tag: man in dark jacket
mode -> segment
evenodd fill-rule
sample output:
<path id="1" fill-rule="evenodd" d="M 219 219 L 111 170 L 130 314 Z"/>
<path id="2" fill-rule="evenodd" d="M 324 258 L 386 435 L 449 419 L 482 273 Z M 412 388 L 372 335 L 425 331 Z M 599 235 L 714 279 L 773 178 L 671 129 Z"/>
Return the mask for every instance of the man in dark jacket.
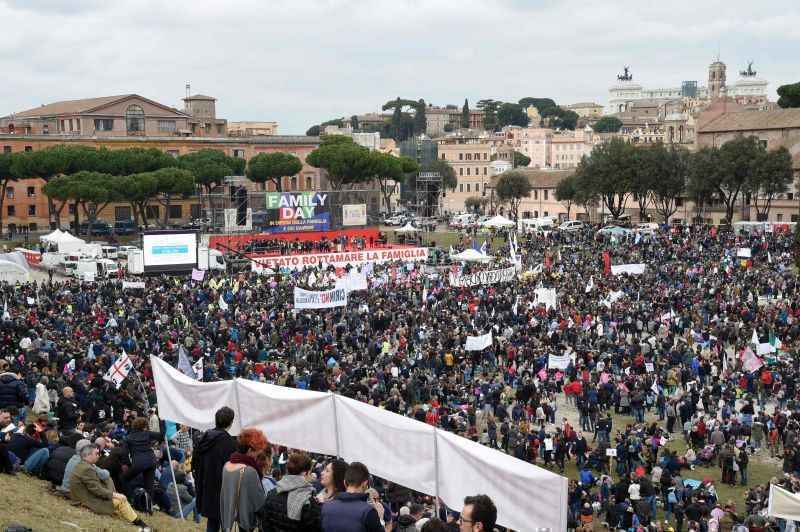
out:
<path id="1" fill-rule="evenodd" d="M 231 454 L 236 450 L 237 440 L 226 431 L 233 425 L 234 415 L 233 410 L 227 407 L 222 407 L 215 413 L 215 424 L 216 428 L 203 434 L 196 446 L 192 462 L 192 466 L 197 492 L 197 507 L 202 515 L 207 518 L 207 532 L 218 532 L 220 528 L 220 500 L 222 473 L 223 466 L 229 459 Z"/>
<path id="2" fill-rule="evenodd" d="M 35 438 L 36 432 L 36 427 L 32 424 L 28 424 L 25 428 L 24 433 L 15 433 L 7 445 L 7 450 L 14 455 L 27 472 L 31 474 L 38 475 L 41 471 L 48 460 L 49 456 L 48 445 L 46 441 L 42 442 Z"/>
<path id="3" fill-rule="evenodd" d="M 62 392 L 63 396 L 59 401 L 56 412 L 59 419 L 59 426 L 62 432 L 65 433 L 75 429 L 78 423 L 80 416 L 80 408 L 75 400 L 73 388 L 69 387 L 65 387 Z"/>
<path id="4" fill-rule="evenodd" d="M 306 453 L 296 452 L 289 456 L 287 466 L 287 473 L 268 494 L 260 515 L 262 522 L 262 529 L 272 532 L 321 531 L 321 508 L 314 495 L 314 490 L 309 481 L 313 463 Z"/>
<path id="5" fill-rule="evenodd" d="M 0 409 L 5 408 L 17 411 L 17 419 L 22 419 L 24 422 L 24 410 L 28 402 L 28 396 L 25 384 L 23 380 L 19 379 L 17 375 L 7 370 L 9 367 L 7 360 L 0 360 Z"/>
<path id="6" fill-rule="evenodd" d="M 338 495 L 332 500 L 324 504 L 322 511 L 322 528 L 324 532 L 384 532 L 383 516 L 384 510 L 383 505 L 366 502 L 368 497 L 366 491 L 369 486 L 370 475 L 366 465 L 354 461 L 347 469 L 344 480 L 346 492 Z"/>

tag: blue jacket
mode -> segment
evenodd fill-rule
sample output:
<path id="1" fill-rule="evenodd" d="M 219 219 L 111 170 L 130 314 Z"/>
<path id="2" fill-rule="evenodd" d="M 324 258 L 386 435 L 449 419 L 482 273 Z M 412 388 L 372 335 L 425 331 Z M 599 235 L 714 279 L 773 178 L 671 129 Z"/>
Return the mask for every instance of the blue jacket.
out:
<path id="1" fill-rule="evenodd" d="M 13 373 L 8 372 L 0 374 L 0 408 L 15 408 L 20 409 L 28 403 L 28 393 L 24 382 L 16 377 Z"/>
<path id="2" fill-rule="evenodd" d="M 322 528 L 324 532 L 383 532 L 385 527 L 381 526 L 377 511 L 373 506 L 367 503 L 367 493 L 341 493 L 334 499 L 323 504 L 322 511 Z"/>

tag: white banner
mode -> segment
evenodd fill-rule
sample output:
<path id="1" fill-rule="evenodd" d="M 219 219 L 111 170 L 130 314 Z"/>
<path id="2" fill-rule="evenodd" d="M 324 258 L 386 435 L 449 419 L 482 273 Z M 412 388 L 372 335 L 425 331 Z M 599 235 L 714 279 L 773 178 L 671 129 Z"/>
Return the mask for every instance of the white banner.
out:
<path id="1" fill-rule="evenodd" d="M 235 413 L 231 434 L 237 435 L 245 425 L 264 430 L 271 443 L 362 462 L 375 474 L 409 488 L 430 495 L 438 495 L 450 508 L 461 508 L 465 497 L 479 492 L 487 494 L 498 507 L 498 525 L 518 530 L 548 529 L 554 531 L 567 530 L 568 482 L 566 478 L 506 454 L 420 422 L 339 395 L 284 387 L 240 379 L 205 383 L 186 376 L 155 356 L 151 356 L 159 417 L 198 429 L 214 427 L 214 413 L 222 406 L 231 407 Z"/>
<path id="2" fill-rule="evenodd" d="M 535 302 L 536 305 L 544 305 L 548 309 L 553 308 L 557 308 L 557 294 L 555 288 L 538 288 L 534 290 L 535 297 L 536 295 Z"/>
<path id="3" fill-rule="evenodd" d="M 740 258 L 751 258 L 751 248 L 738 248 L 737 251 L 737 257 Z"/>
<path id="4" fill-rule="evenodd" d="M 611 273 L 614 275 L 618 275 L 627 273 L 633 275 L 640 275 L 644 273 L 645 269 L 645 264 L 625 264 L 621 265 L 611 265 Z"/>
<path id="5" fill-rule="evenodd" d="M 144 289 L 145 287 L 145 282 L 143 281 L 123 281 L 122 286 L 123 289 Z"/>
<path id="6" fill-rule="evenodd" d="M 449 276 L 450 285 L 456 287 L 468 287 L 480 285 L 489 285 L 501 282 L 505 282 L 513 280 L 516 275 L 516 267 L 512 267 L 504 269 L 481 271 L 465 275 L 458 275 L 451 273 Z"/>
<path id="7" fill-rule="evenodd" d="M 318 309 L 340 307 L 347 305 L 347 290 L 344 288 L 336 288 L 332 290 L 324 291 L 311 291 L 296 287 L 294 289 L 294 309 Z"/>
<path id="8" fill-rule="evenodd" d="M 468 351 L 479 351 L 484 349 L 492 345 L 492 333 L 490 332 L 480 336 L 467 336 L 465 350 Z"/>
<path id="9" fill-rule="evenodd" d="M 353 270 L 342 278 L 337 279 L 335 286 L 337 288 L 344 288 L 349 293 L 358 290 L 368 290 L 368 283 L 366 274 Z"/>
<path id="10" fill-rule="evenodd" d="M 367 219 L 366 204 L 344 204 L 342 207 L 343 222 L 342 223 L 343 226 L 362 226 L 367 225 Z"/>
<path id="11" fill-rule="evenodd" d="M 402 248 L 380 249 L 372 249 L 360 251 L 294 255 L 285 256 L 253 257 L 252 269 L 257 272 L 262 268 L 270 268 L 274 270 L 281 268 L 286 268 L 294 270 L 317 266 L 324 262 L 335 267 L 344 267 L 348 265 L 358 266 L 368 264 L 380 264 L 393 261 L 426 261 L 428 256 L 428 248 L 422 247 L 406 247 Z"/>
<path id="12" fill-rule="evenodd" d="M 571 362 L 571 357 L 568 355 L 555 355 L 551 354 L 548 358 L 548 367 L 551 369 L 567 369 Z"/>

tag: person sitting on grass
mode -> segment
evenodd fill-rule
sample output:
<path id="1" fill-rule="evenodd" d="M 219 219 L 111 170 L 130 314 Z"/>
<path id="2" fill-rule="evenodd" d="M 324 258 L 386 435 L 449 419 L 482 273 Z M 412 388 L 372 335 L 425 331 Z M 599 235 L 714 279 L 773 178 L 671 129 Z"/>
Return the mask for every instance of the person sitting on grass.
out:
<path id="1" fill-rule="evenodd" d="M 115 491 L 113 483 L 109 478 L 102 480 L 97 471 L 95 465 L 99 458 L 100 454 L 98 446 L 93 444 L 87 444 L 80 451 L 80 463 L 75 466 L 70 478 L 70 498 L 100 515 L 113 515 L 142 528 L 147 526 L 137 515 L 124 495 Z"/>

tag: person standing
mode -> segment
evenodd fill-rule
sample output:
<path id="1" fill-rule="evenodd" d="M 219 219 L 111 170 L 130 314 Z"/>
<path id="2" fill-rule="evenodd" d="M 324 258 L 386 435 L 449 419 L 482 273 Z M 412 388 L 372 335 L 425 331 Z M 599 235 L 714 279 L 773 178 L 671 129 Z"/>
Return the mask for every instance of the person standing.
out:
<path id="1" fill-rule="evenodd" d="M 192 463 L 192 470 L 195 482 L 196 490 L 197 507 L 200 513 L 207 518 L 206 532 L 218 532 L 220 528 L 220 499 L 222 475 L 222 470 L 225 464 L 236 450 L 237 440 L 227 432 L 233 424 L 234 416 L 233 410 L 228 407 L 222 407 L 215 414 L 215 428 L 204 433 L 199 440 L 195 448 Z"/>
<path id="2" fill-rule="evenodd" d="M 282 532 L 305 531 L 310 532 L 321 531 L 321 507 L 314 494 L 313 486 L 309 483 L 312 473 L 312 462 L 308 455 L 300 452 L 290 454 L 287 465 L 287 473 L 268 494 L 260 514 L 261 518 L 261 531 Z"/>
<path id="3" fill-rule="evenodd" d="M 161 433 L 148 430 L 148 420 L 143 417 L 137 417 L 132 423 L 132 430 L 127 439 L 127 444 L 132 463 L 132 467 L 125 472 L 122 478 L 126 485 L 141 474 L 144 488 L 152 501 L 154 488 L 155 472 L 157 461 L 151 444 L 161 441 Z"/>
<path id="4" fill-rule="evenodd" d="M 80 409 L 75 399 L 74 389 L 68 386 L 63 388 L 62 393 L 62 397 L 58 402 L 56 413 L 57 413 L 59 427 L 62 433 L 68 433 L 76 428 L 80 419 Z"/>
<path id="5" fill-rule="evenodd" d="M 269 443 L 263 432 L 255 428 L 247 428 L 242 430 L 238 438 L 236 452 L 232 453 L 228 462 L 223 466 L 221 478 L 220 511 L 220 523 L 223 531 L 228 532 L 234 529 L 234 523 L 238 526 L 238 530 L 242 532 L 250 532 L 258 528 L 258 512 L 262 507 L 266 498 L 266 494 L 261 481 L 262 475 L 258 461 L 260 456 L 268 449 Z"/>
<path id="6" fill-rule="evenodd" d="M 476 495 L 465 498 L 459 521 L 460 531 L 465 532 L 469 531 L 480 532 L 490 532 L 494 530 L 497 516 L 497 510 L 492 500 L 486 495 Z"/>
<path id="7" fill-rule="evenodd" d="M 385 526 L 383 516 L 385 510 L 382 505 L 368 502 L 367 490 L 369 487 L 370 475 L 366 466 L 358 461 L 349 465 L 345 475 L 345 481 L 346 492 L 337 495 L 335 499 L 325 503 L 322 508 L 322 531 L 327 532 L 383 532 Z"/>

